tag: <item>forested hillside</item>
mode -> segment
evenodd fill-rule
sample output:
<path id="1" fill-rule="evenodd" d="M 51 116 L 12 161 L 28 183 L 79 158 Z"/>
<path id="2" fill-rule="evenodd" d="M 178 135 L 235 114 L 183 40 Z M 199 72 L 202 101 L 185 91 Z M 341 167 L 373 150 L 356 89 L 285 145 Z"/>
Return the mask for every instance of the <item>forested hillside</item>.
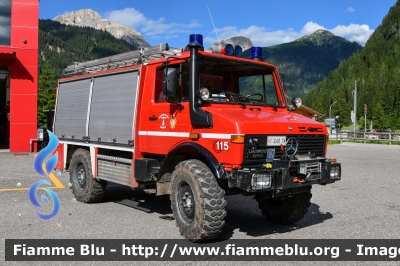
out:
<path id="1" fill-rule="evenodd" d="M 57 77 L 61 77 L 62 70 L 67 66 L 73 64 L 73 62 L 81 62 L 117 54 L 133 50 L 137 48 L 120 39 L 116 38 L 107 32 L 88 27 L 68 26 L 52 20 L 39 20 L 39 73 L 42 74 L 43 62 L 46 60 L 55 71 Z"/>
<path id="2" fill-rule="evenodd" d="M 351 124 L 350 113 L 353 108 L 353 92 L 355 85 L 355 81 L 357 81 L 357 120 L 362 126 L 364 123 L 364 114 L 363 112 L 364 104 L 367 104 L 368 110 L 367 121 L 372 120 L 372 126 L 376 129 L 400 129 L 400 1 L 397 1 L 383 20 L 382 24 L 377 28 L 368 41 L 364 49 L 356 53 L 346 61 L 341 62 L 339 67 L 330 73 L 327 79 L 323 80 L 304 100 L 305 105 L 328 115 L 329 108 L 333 102 L 338 101 L 332 108 L 332 116 L 340 116 L 340 121 L 343 125 L 347 125 Z"/>

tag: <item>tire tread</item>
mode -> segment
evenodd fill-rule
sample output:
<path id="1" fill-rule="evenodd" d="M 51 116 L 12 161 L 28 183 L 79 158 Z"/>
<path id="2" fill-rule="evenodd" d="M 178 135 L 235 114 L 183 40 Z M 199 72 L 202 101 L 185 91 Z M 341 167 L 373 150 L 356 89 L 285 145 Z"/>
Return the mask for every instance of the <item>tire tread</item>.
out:
<path id="1" fill-rule="evenodd" d="M 74 171 L 73 167 L 82 159 L 82 163 L 86 164 L 88 171 L 86 178 L 87 178 L 87 188 L 82 196 L 78 194 L 72 186 L 71 188 L 76 199 L 77 200 L 86 203 L 92 203 L 100 201 L 104 197 L 106 189 L 106 182 L 102 180 L 98 180 L 94 178 L 92 173 L 91 164 L 90 154 L 87 150 L 79 148 L 75 151 L 72 156 L 71 163 L 71 171 Z M 71 179 L 73 174 L 71 173 Z"/>
<path id="2" fill-rule="evenodd" d="M 225 211 L 226 202 L 224 198 L 224 191 L 219 186 L 213 174 L 207 166 L 199 160 L 192 159 L 190 160 L 184 161 L 178 164 L 174 172 L 187 169 L 192 174 L 192 178 L 195 178 L 200 188 L 200 196 L 202 199 L 202 207 L 204 211 L 204 217 L 200 217 L 200 223 L 197 224 L 198 228 L 193 228 L 197 235 L 193 238 L 190 236 L 183 230 L 179 226 L 177 214 L 174 213 L 176 224 L 180 231 L 181 235 L 194 242 L 199 242 L 203 240 L 207 240 L 216 238 L 221 233 L 225 223 L 224 219 L 226 215 L 226 209 Z M 173 201 L 173 194 L 171 194 L 171 204 Z M 173 174 L 172 180 L 174 177 L 174 173 Z M 171 206 L 172 210 L 173 206 Z"/>

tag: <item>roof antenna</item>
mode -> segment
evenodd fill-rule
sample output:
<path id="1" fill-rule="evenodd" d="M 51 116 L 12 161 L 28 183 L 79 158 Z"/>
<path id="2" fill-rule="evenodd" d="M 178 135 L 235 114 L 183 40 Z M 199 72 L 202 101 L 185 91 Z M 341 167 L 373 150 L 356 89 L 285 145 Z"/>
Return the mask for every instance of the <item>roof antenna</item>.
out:
<path id="1" fill-rule="evenodd" d="M 212 21 L 213 26 L 218 40 L 219 46 L 220 44 L 220 49 L 222 49 L 222 46 L 220 41 L 218 35 L 214 22 L 212 17 L 208 4 L 207 7 L 210 15 L 210 17 Z"/>

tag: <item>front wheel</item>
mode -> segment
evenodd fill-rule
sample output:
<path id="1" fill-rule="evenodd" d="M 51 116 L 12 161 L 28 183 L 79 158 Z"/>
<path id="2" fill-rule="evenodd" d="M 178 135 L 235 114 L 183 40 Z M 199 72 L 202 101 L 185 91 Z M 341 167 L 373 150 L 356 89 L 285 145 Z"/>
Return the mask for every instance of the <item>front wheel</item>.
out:
<path id="1" fill-rule="evenodd" d="M 259 205 L 259 209 L 261 210 L 263 215 L 270 221 L 279 224 L 291 224 L 298 221 L 302 219 L 308 211 L 310 204 L 310 200 L 312 196 L 311 191 L 303 193 L 295 194 L 291 196 L 263 199 L 265 198 L 256 198 Z"/>
<path id="2" fill-rule="evenodd" d="M 171 207 L 173 211 L 177 226 L 180 232 L 185 238 L 195 242 L 215 238 L 220 234 L 225 223 L 224 219 L 226 215 L 225 207 L 226 203 L 224 196 L 224 192 L 218 185 L 214 176 L 208 167 L 203 163 L 197 160 L 189 160 L 180 162 L 172 174 L 171 181 Z"/>

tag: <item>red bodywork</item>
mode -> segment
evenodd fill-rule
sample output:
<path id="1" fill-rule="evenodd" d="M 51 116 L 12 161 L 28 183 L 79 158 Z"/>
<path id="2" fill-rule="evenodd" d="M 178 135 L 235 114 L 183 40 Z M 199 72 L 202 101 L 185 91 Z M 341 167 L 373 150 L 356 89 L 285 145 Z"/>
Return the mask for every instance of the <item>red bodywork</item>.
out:
<path id="1" fill-rule="evenodd" d="M 243 108 L 239 105 L 212 103 L 207 106 L 202 106 L 203 110 L 212 114 L 213 122 L 213 128 L 193 128 L 190 120 L 189 107 L 189 102 L 180 102 L 184 110 L 179 110 L 178 105 L 164 101 L 159 103 L 155 101 L 161 91 L 156 91 L 157 69 L 161 64 L 165 63 L 165 59 L 152 61 L 145 65 L 139 65 L 66 78 L 62 80 L 73 80 L 77 78 L 88 77 L 101 74 L 117 72 L 140 67 L 139 85 L 133 134 L 134 144 L 134 152 L 132 156 L 132 163 L 137 159 L 146 158 L 149 154 L 156 155 L 166 155 L 177 146 L 184 143 L 196 143 L 208 151 L 229 171 L 235 168 L 240 168 L 243 160 L 244 145 L 231 142 L 231 135 L 259 134 L 288 135 L 327 135 L 326 129 L 321 123 L 289 111 L 285 108 L 278 108 L 258 106 Z M 189 52 L 183 52 L 181 56 L 169 60 L 176 62 L 182 62 L 189 57 Z M 288 105 L 283 89 L 278 94 L 278 100 L 285 105 Z M 276 73 L 273 80 L 277 88 L 282 88 L 281 81 Z M 132 186 L 135 187 L 139 185 L 134 178 L 134 167 L 132 164 Z M 212 54 L 200 52 L 211 56 L 227 58 L 226 55 Z M 59 147 L 59 161 L 63 160 L 60 152 L 63 148 L 61 143 Z M 63 169 L 64 162 L 59 162 L 57 169 Z M 266 62 L 258 62 L 269 67 L 276 67 Z M 191 134 L 198 134 L 199 138 L 191 138 Z M 306 129 L 311 127 L 317 129 L 313 132 Z M 247 60 L 254 64 L 254 60 L 242 59 Z"/>

